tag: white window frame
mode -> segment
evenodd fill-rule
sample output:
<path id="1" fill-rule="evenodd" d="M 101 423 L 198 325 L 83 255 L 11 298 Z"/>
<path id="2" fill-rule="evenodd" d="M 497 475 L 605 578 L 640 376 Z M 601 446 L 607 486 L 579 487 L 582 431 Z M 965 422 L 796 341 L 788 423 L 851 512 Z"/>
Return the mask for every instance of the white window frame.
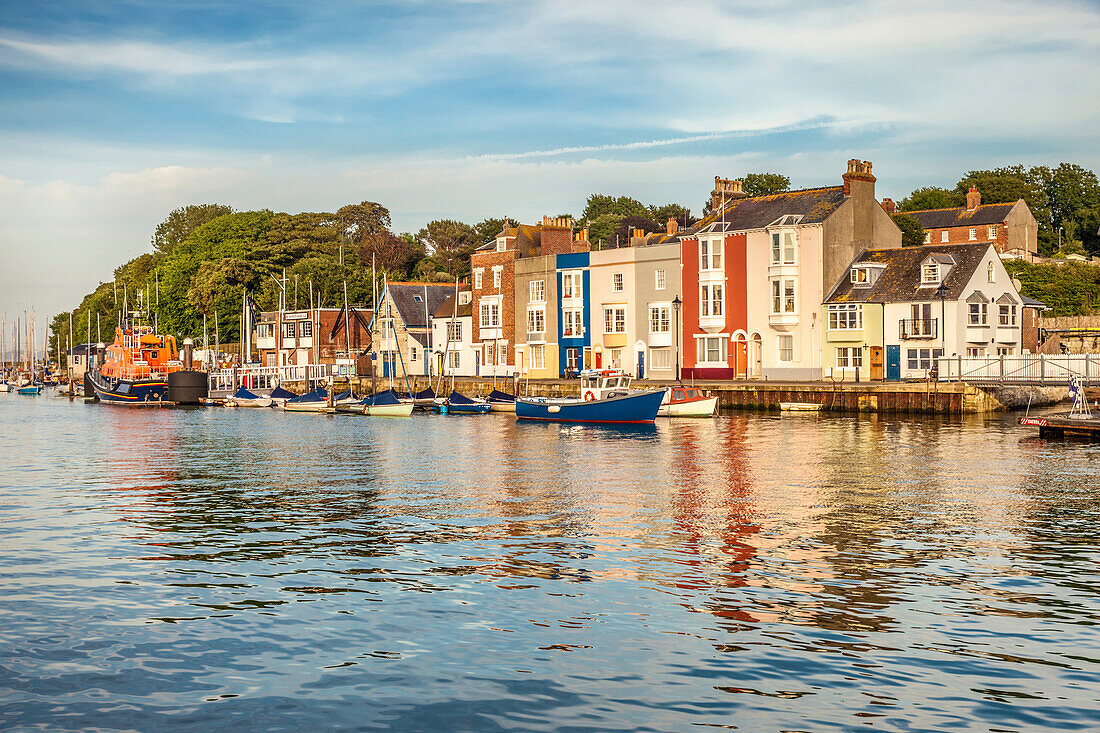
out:
<path id="1" fill-rule="evenodd" d="M 946 229 L 941 232 L 941 243 L 949 243 L 949 230 Z"/>
<path id="2" fill-rule="evenodd" d="M 626 334 L 626 310 L 625 306 L 618 305 L 604 306 L 604 334 Z"/>
<path id="3" fill-rule="evenodd" d="M 926 231 L 925 233 L 924 244 L 930 244 L 931 242 L 931 235 L 932 237 L 931 231 Z"/>
<path id="4" fill-rule="evenodd" d="M 447 340 L 453 343 L 460 343 L 462 340 L 462 322 L 459 320 L 447 320 Z"/>
<path id="5" fill-rule="evenodd" d="M 827 305 L 827 330 L 862 330 L 862 304 L 857 304 Z"/>
<path id="6" fill-rule="evenodd" d="M 562 310 L 562 338 L 579 338 L 583 336 L 583 320 L 582 309 L 576 308 L 566 308 Z"/>
<path id="7" fill-rule="evenodd" d="M 995 277 L 995 266 L 991 260 L 987 265 L 987 283 L 994 283 L 996 278 Z"/>
<path id="8" fill-rule="evenodd" d="M 977 241 L 977 227 L 970 227 L 968 231 L 968 235 L 969 241 Z"/>
<path id="9" fill-rule="evenodd" d="M 651 348 L 649 351 L 649 369 L 663 371 L 672 369 L 672 348 Z"/>
<path id="10" fill-rule="evenodd" d="M 583 286 L 582 271 L 564 271 L 562 274 L 562 299 L 581 299 L 583 296 Z"/>
<path id="11" fill-rule="evenodd" d="M 461 369 L 461 350 L 453 349 L 448 352 L 448 365 L 450 369 Z"/>
<path id="12" fill-rule="evenodd" d="M 500 304 L 495 301 L 482 301 L 479 310 L 479 321 L 481 328 L 487 329 L 500 328 Z"/>
<path id="13" fill-rule="evenodd" d="M 772 287 L 771 300 L 771 315 L 797 314 L 797 279 L 789 277 L 771 278 Z"/>
<path id="14" fill-rule="evenodd" d="M 863 349 L 859 346 L 836 347 L 836 365 L 838 369 L 850 371 L 855 371 L 861 369 L 863 365 Z"/>
<path id="15" fill-rule="evenodd" d="M 530 347 L 530 369 L 545 369 L 545 345 L 539 344 Z"/>
<path id="16" fill-rule="evenodd" d="M 671 333 L 670 307 L 666 305 L 649 305 L 649 311 L 650 333 Z"/>
<path id="17" fill-rule="evenodd" d="M 777 338 L 777 361 L 781 363 L 792 363 L 794 360 L 794 336 L 791 334 L 780 334 Z M 784 357 L 786 351 L 786 359 Z"/>
<path id="18" fill-rule="evenodd" d="M 666 289 L 666 271 L 663 269 L 659 269 L 655 271 L 655 290 L 662 291 Z"/>
<path id="19" fill-rule="evenodd" d="M 940 263 L 936 262 L 928 262 L 921 265 L 921 285 L 939 284 L 940 280 Z"/>
<path id="20" fill-rule="evenodd" d="M 996 240 L 998 233 L 998 226 L 995 224 L 987 227 L 987 240 Z"/>
<path id="21" fill-rule="evenodd" d="M 283 322 L 282 334 L 284 339 L 292 339 L 296 338 L 296 322 L 294 321 Z"/>
<path id="22" fill-rule="evenodd" d="M 528 333 L 545 333 L 545 307 L 530 307 L 527 311 L 527 329 Z"/>
<path id="23" fill-rule="evenodd" d="M 724 285 L 720 283 L 709 283 L 700 286 L 700 316 L 704 318 L 721 318 L 725 313 L 724 302 Z"/>
<path id="24" fill-rule="evenodd" d="M 697 362 L 700 364 L 719 364 L 726 365 L 728 362 L 728 339 L 724 336 L 705 336 L 697 338 Z M 710 358 L 713 353 L 718 357 L 714 359 Z"/>
<path id="25" fill-rule="evenodd" d="M 483 268 L 475 268 L 473 272 L 474 276 L 474 283 L 473 288 L 479 290 L 483 288 Z"/>
<path id="26" fill-rule="evenodd" d="M 612 273 L 612 292 L 623 292 L 624 288 L 624 277 L 622 273 Z"/>
<path id="27" fill-rule="evenodd" d="M 545 284 L 544 280 L 533 280 L 529 282 L 529 301 L 533 303 L 545 303 Z"/>
<path id="28" fill-rule="evenodd" d="M 988 326 L 988 303 L 968 303 L 968 317 L 967 324 L 970 326 Z"/>
<path id="29" fill-rule="evenodd" d="M 722 269 L 723 248 L 721 239 L 712 239 L 700 238 L 700 271 L 717 271 Z"/>
<path id="30" fill-rule="evenodd" d="M 299 338 L 312 338 L 313 334 L 313 322 L 306 320 L 308 321 L 302 321 L 299 330 Z"/>
<path id="31" fill-rule="evenodd" d="M 938 358 L 942 356 L 943 352 L 943 348 L 929 348 L 928 347 L 907 349 L 906 354 L 906 371 L 929 371 L 934 367 Z"/>
<path id="32" fill-rule="evenodd" d="M 493 276 L 493 286 L 495 290 L 499 290 L 501 288 L 502 278 L 502 267 L 496 266 L 492 268 Z"/>
<path id="33" fill-rule="evenodd" d="M 1016 306 L 1012 304 L 1000 304 L 998 311 L 998 325 L 1005 327 L 1013 327 L 1017 325 Z"/>

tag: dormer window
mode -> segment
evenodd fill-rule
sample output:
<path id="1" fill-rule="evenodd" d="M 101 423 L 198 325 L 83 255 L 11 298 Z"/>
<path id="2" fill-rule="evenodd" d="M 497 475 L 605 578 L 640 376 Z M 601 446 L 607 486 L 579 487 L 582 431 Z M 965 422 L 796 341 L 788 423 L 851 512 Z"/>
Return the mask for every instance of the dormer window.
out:
<path id="1" fill-rule="evenodd" d="M 935 285 L 939 283 L 940 279 L 940 264 L 937 262 L 927 262 L 922 265 L 921 274 L 921 281 L 922 285 Z"/>
<path id="2" fill-rule="evenodd" d="M 458 304 L 463 306 L 469 304 L 471 301 L 471 295 L 470 291 L 461 291 L 459 294 Z"/>
<path id="3" fill-rule="evenodd" d="M 496 252 L 502 252 L 506 251 L 507 241 L 505 237 L 501 237 L 496 240 Z"/>

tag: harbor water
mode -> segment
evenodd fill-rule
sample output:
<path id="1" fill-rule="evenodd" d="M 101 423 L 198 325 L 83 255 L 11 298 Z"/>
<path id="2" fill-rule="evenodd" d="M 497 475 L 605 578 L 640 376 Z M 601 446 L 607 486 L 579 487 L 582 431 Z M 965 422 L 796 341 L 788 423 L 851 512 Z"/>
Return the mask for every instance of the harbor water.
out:
<path id="1" fill-rule="evenodd" d="M 512 415 L 370 418 L 222 409 L 132 410 L 73 402 L 43 396 L 0 395 L 0 728 L 7 730 L 328 730 L 486 731 L 497 730 L 1001 731 L 1100 730 L 1100 445 L 1040 441 L 1009 416 L 944 419 L 824 415 L 735 414 L 627 430 L 516 423 Z"/>

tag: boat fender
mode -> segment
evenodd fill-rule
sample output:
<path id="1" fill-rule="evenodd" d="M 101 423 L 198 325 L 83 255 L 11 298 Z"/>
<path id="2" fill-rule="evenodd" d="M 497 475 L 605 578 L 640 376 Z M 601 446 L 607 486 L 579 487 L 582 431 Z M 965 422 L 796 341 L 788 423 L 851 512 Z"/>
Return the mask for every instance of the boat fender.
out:
<path id="1" fill-rule="evenodd" d="M 595 397 L 594 393 L 590 390 L 585 392 L 584 397 L 584 401 L 594 401 Z"/>
<path id="2" fill-rule="evenodd" d="M 147 392 L 147 394 L 145 394 L 144 399 L 145 402 L 149 402 L 150 400 L 150 396 Z"/>
<path id="3" fill-rule="evenodd" d="M 548 413 L 556 413 L 560 412 L 560 406 L 556 405 L 552 405 L 547 408 Z"/>

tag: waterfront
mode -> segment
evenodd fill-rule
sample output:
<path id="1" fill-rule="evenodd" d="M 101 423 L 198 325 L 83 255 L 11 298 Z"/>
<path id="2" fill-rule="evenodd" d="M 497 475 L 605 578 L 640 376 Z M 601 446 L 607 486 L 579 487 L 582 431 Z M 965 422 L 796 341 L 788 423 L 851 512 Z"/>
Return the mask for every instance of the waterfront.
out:
<path id="1" fill-rule="evenodd" d="M 1084 730 L 1100 726 L 1098 445 L 1039 442 L 1010 415 L 940 420 L 824 415 L 725 414 L 716 420 L 678 421 L 632 430 L 517 424 L 512 416 L 456 417 L 420 415 L 405 420 L 200 409 L 133 411 L 54 399 L 0 395 L 0 716 L 5 728 L 267 730 L 395 728 L 405 730 L 687 729 L 710 726 L 748 730 Z"/>

